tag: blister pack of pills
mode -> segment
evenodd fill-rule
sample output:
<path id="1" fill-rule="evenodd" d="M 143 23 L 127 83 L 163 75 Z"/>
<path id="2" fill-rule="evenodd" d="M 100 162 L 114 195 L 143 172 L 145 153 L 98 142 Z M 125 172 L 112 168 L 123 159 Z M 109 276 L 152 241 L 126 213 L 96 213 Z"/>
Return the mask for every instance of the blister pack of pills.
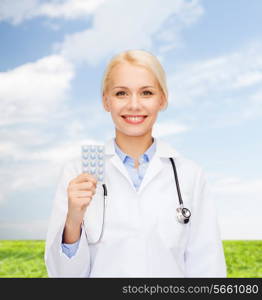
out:
<path id="1" fill-rule="evenodd" d="M 83 173 L 87 173 L 91 174 L 95 176 L 99 182 L 103 183 L 104 179 L 104 146 L 102 145 L 82 145 L 82 169 Z"/>

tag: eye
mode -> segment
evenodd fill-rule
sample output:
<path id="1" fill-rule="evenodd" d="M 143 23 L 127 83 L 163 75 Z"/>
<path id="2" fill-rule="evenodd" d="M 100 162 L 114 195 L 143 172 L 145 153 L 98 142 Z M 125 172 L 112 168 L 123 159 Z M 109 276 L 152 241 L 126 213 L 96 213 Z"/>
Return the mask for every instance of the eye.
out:
<path id="1" fill-rule="evenodd" d="M 114 95 L 118 96 L 122 96 L 126 95 L 126 92 L 124 91 L 119 91 Z"/>
<path id="2" fill-rule="evenodd" d="M 154 93 L 149 90 L 145 90 L 141 93 L 145 96 L 149 96 L 154 95 L 152 94 Z"/>

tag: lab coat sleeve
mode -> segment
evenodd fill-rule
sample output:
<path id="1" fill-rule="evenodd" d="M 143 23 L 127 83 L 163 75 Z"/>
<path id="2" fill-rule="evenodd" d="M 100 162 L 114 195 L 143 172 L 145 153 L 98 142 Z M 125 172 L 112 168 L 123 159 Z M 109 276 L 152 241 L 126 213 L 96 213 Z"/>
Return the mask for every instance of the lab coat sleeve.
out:
<path id="1" fill-rule="evenodd" d="M 187 243 L 185 254 L 185 259 L 186 277 L 227 277 L 225 258 L 216 211 L 214 200 L 212 197 L 210 188 L 207 184 L 205 176 L 201 168 L 197 172 L 193 193 L 193 204 L 191 210 L 191 214 L 189 236 Z"/>
<path id="2" fill-rule="evenodd" d="M 88 277 L 90 270 L 90 251 L 83 228 L 82 229 L 78 248 L 76 254 L 70 258 L 62 251 L 61 243 L 62 245 L 62 237 L 68 208 L 67 187 L 69 182 L 78 175 L 78 171 L 74 167 L 73 160 L 65 165 L 59 180 L 55 196 L 52 212 L 49 223 L 46 240 L 45 251 L 45 262 L 49 278 L 50 277 Z"/>

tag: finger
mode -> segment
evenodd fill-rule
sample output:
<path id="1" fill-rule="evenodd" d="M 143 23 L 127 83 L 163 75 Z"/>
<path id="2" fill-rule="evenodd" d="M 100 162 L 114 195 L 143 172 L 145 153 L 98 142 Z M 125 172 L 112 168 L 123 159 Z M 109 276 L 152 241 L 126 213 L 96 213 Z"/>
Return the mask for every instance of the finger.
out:
<path id="1" fill-rule="evenodd" d="M 79 175 L 70 182 L 73 183 L 78 183 L 91 181 L 92 182 L 96 185 L 97 183 L 97 179 L 92 175 L 88 173 L 83 173 Z"/>
<path id="2" fill-rule="evenodd" d="M 74 193 L 72 193 L 72 195 L 73 197 L 78 198 L 82 198 L 91 197 L 93 196 L 93 192 L 91 191 L 78 191 Z"/>
<path id="3" fill-rule="evenodd" d="M 93 182 L 89 181 L 88 182 L 78 183 L 74 184 L 73 188 L 77 190 L 94 190 L 96 189 L 96 185 Z"/>

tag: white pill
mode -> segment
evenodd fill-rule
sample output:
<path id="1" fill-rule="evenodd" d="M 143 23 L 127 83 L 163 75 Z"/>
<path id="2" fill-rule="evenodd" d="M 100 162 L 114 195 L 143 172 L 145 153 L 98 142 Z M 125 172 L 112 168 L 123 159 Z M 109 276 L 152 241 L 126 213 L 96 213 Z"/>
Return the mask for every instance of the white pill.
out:
<path id="1" fill-rule="evenodd" d="M 89 153 L 85 152 L 84 151 L 82 156 L 84 159 L 88 159 L 89 157 Z"/>

